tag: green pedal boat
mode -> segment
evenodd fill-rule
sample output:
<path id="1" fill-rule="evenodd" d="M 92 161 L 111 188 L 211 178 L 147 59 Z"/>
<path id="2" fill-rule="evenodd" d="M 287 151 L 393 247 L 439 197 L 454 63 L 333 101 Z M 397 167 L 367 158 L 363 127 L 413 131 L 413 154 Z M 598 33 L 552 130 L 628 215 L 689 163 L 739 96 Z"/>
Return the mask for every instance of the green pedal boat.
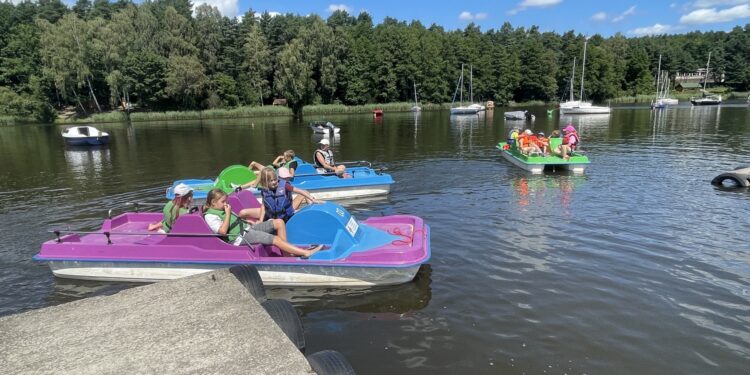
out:
<path id="1" fill-rule="evenodd" d="M 526 155 L 521 153 L 519 149 L 514 145 L 508 147 L 506 142 L 499 142 L 497 146 L 504 158 L 515 165 L 534 174 L 541 174 L 546 168 L 551 169 L 557 169 L 557 168 L 569 170 L 575 173 L 583 173 L 588 164 L 590 164 L 588 157 L 578 152 L 571 153 L 569 159 L 565 160 L 560 156 L 553 154 L 546 156 L 539 154 Z M 562 138 L 550 138 L 550 149 L 553 150 L 562 143 Z"/>

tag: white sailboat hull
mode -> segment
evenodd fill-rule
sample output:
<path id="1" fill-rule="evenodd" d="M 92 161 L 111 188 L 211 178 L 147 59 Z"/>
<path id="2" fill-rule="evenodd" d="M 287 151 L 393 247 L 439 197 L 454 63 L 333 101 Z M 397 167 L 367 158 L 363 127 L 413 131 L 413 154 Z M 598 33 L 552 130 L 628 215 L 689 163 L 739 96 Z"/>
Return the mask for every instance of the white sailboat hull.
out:
<path id="1" fill-rule="evenodd" d="M 595 106 L 589 102 L 581 101 L 569 101 L 560 104 L 560 110 L 561 114 L 609 114 L 611 111 L 611 107 Z"/>
<path id="2" fill-rule="evenodd" d="M 476 108 L 466 107 L 456 107 L 450 109 L 450 114 L 453 115 L 474 115 L 478 113 L 480 111 Z"/>

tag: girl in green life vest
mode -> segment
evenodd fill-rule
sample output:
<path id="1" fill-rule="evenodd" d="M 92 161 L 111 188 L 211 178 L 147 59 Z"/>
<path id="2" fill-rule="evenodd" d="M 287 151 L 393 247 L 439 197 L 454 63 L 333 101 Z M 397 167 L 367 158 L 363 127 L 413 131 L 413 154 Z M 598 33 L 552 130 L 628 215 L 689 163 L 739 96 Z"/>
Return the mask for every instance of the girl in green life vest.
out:
<path id="1" fill-rule="evenodd" d="M 271 164 L 266 166 L 252 160 L 248 166 L 248 168 L 257 174 L 258 176 L 262 170 L 267 167 L 271 168 L 275 170 L 283 167 L 288 169 L 290 174 L 290 178 L 294 177 L 296 168 L 298 167 L 298 163 L 295 159 L 296 153 L 290 149 L 285 151 L 282 155 L 277 156 Z M 255 187 L 258 182 L 258 178 L 242 186 L 242 188 Z"/>
<path id="2" fill-rule="evenodd" d="M 167 203 L 163 210 L 163 219 L 161 222 L 149 224 L 148 229 L 149 231 L 158 230 L 162 233 L 168 233 L 171 229 L 177 219 L 180 215 L 188 213 L 189 207 L 192 202 L 193 194 L 193 188 L 185 184 L 181 183 L 174 187 L 175 198 Z"/>
<path id="3" fill-rule="evenodd" d="M 204 209 L 204 219 L 213 232 L 224 236 L 224 240 L 236 246 L 244 244 L 255 244 L 274 245 L 286 253 L 304 258 L 308 258 L 322 249 L 322 245 L 316 245 L 304 250 L 287 242 L 286 227 L 284 221 L 280 219 L 272 219 L 253 224 L 248 224 L 232 213 L 231 207 L 227 202 L 227 195 L 219 189 L 213 189 L 208 193 Z"/>

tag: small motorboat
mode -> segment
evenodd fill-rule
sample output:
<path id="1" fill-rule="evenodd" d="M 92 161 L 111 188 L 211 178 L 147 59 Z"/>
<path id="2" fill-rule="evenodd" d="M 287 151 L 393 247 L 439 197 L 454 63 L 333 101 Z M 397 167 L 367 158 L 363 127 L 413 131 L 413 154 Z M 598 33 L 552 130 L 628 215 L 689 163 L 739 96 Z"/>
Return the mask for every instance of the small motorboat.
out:
<path id="1" fill-rule="evenodd" d="M 533 121 L 535 118 L 535 116 L 526 110 L 522 111 L 518 111 L 504 112 L 504 115 L 505 119 L 510 120 L 526 120 Z"/>
<path id="2" fill-rule="evenodd" d="M 323 200 L 335 199 L 333 200 L 379 196 L 389 194 L 391 185 L 395 182 L 389 174 L 373 168 L 369 162 L 364 161 L 341 163 L 347 166 L 347 172 L 352 178 L 341 178 L 332 173 L 318 173 L 315 166 L 298 158 L 294 158 L 298 163 L 294 178 L 290 180 L 294 186 L 308 191 L 313 197 Z M 228 193 L 234 191 L 237 187 L 252 181 L 256 175 L 245 166 L 236 165 L 225 168 L 216 180 L 206 179 L 189 179 L 175 181 L 171 187 L 167 189 L 166 198 L 174 199 L 174 187 L 181 183 L 187 184 L 193 188 L 193 199 L 205 199 L 208 192 L 214 188 L 219 188 Z M 250 190 L 260 199 L 260 194 L 255 188 Z"/>
<path id="3" fill-rule="evenodd" d="M 374 117 L 378 117 L 383 116 L 383 112 L 381 108 L 378 107 L 374 109 L 373 112 Z"/>
<path id="4" fill-rule="evenodd" d="M 309 124 L 314 133 L 319 134 L 336 134 L 340 132 L 340 128 L 336 126 L 332 123 L 328 121 L 314 121 Z"/>
<path id="5" fill-rule="evenodd" d="M 695 106 L 708 105 L 720 105 L 722 102 L 722 95 L 715 95 L 708 95 L 701 97 L 690 97 L 690 103 Z"/>
<path id="6" fill-rule="evenodd" d="M 67 145 L 74 146 L 89 146 L 106 145 L 109 141 L 109 134 L 101 131 L 91 126 L 76 126 L 67 128 L 61 133 Z"/>
<path id="7" fill-rule="evenodd" d="M 517 146 L 508 145 L 506 142 L 499 142 L 497 146 L 504 158 L 515 165 L 534 174 L 541 174 L 547 168 L 557 168 L 569 170 L 575 173 L 583 173 L 585 169 L 590 163 L 588 157 L 578 152 L 572 152 L 569 159 L 565 160 L 559 156 L 555 155 L 550 155 L 546 156 L 539 154 L 534 154 L 528 155 L 521 153 Z M 563 138 L 550 138 L 550 148 L 554 149 L 561 144 Z"/>
<path id="8" fill-rule="evenodd" d="M 288 241 L 301 247 L 321 243 L 325 248 L 307 259 L 286 256 L 275 246 L 246 244 L 234 246 L 212 232 L 199 211 L 180 215 L 168 235 L 147 231 L 147 224 L 161 220 L 163 214 L 148 212 L 129 212 L 105 219 L 100 229 L 94 232 L 54 230 L 56 238 L 42 244 L 40 252 L 32 259 L 47 263 L 55 276 L 62 278 L 108 281 L 151 282 L 184 277 L 234 265 L 251 264 L 257 268 L 265 285 L 312 286 L 361 286 L 402 284 L 412 280 L 421 266 L 430 259 L 430 230 L 420 217 L 406 215 L 373 217 L 360 222 L 341 206 L 328 202 L 306 206 L 295 214 L 287 224 Z M 230 194 L 228 201 L 235 213 L 244 208 L 258 207 L 258 203 L 249 190 Z"/>

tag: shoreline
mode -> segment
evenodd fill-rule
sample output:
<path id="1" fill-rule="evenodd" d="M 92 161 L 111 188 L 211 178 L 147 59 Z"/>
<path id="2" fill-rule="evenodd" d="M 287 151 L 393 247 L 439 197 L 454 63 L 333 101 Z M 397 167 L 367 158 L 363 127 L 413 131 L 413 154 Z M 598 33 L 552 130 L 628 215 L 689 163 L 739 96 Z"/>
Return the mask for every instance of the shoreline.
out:
<path id="1" fill-rule="evenodd" d="M 200 111 L 131 112 L 129 120 L 127 114 L 119 110 L 95 114 L 86 117 L 74 118 L 67 118 L 59 117 L 52 123 L 41 123 L 35 120 L 5 116 L 0 116 L 0 126 L 7 126 L 31 124 L 46 124 L 69 125 L 130 122 L 149 122 L 233 119 L 265 117 L 293 117 L 292 110 L 285 106 L 272 106 L 248 106 L 229 109 L 216 109 Z M 349 106 L 341 104 L 311 105 L 303 107 L 302 116 L 307 116 L 372 113 L 374 109 L 379 108 L 386 112 L 410 112 L 414 103 L 408 102 L 398 102 L 396 103 L 372 104 Z M 654 95 L 639 95 L 609 99 L 606 103 L 615 104 L 627 104 L 650 103 Z M 496 107 L 513 108 L 535 106 L 557 106 L 559 102 L 529 101 L 520 103 L 513 102 L 503 105 L 496 104 Z M 451 108 L 451 103 L 419 103 L 423 111 L 430 111 L 445 110 Z M 747 98 L 748 93 L 738 92 L 730 92 L 723 94 L 727 100 Z M 680 100 L 687 100 L 698 93 L 676 94 L 672 96 Z"/>

